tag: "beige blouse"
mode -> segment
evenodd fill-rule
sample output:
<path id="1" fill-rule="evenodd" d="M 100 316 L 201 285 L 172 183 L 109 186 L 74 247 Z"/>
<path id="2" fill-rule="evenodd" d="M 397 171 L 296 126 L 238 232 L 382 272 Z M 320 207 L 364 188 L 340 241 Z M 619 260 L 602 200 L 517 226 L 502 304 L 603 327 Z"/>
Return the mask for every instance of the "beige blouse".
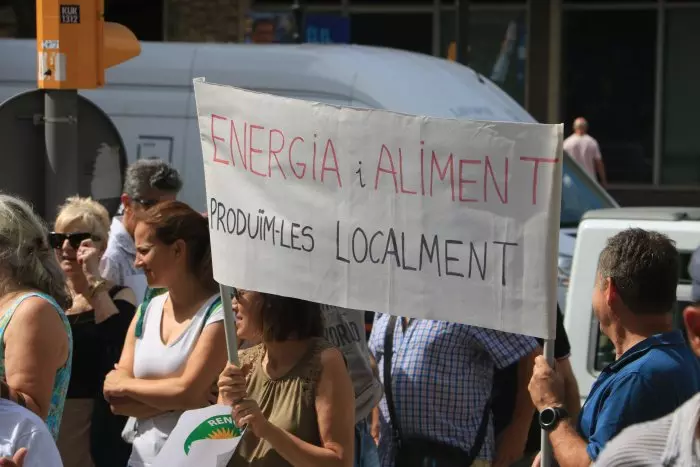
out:
<path id="1" fill-rule="evenodd" d="M 257 402 L 263 414 L 272 424 L 285 430 L 304 441 L 314 445 L 321 446 L 315 403 L 316 386 L 322 371 L 321 352 L 333 346 L 324 339 L 318 338 L 312 340 L 309 350 L 287 374 L 279 378 L 273 379 L 268 376 L 262 365 L 265 349 L 263 344 L 239 351 L 240 366 L 248 364 L 252 366 L 247 387 L 249 397 Z M 247 431 L 227 467 L 287 467 L 291 465 L 277 453 L 267 441 L 257 438 L 251 431 Z"/>

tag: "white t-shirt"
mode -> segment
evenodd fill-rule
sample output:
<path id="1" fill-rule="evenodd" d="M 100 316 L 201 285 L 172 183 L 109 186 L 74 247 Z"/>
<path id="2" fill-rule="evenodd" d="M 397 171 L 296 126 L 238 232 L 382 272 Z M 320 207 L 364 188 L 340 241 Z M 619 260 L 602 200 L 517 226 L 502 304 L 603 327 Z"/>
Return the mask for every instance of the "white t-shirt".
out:
<path id="1" fill-rule="evenodd" d="M 563 149 L 584 168 L 584 170 L 590 174 L 594 180 L 596 176 L 595 161 L 603 159 L 597 141 L 588 134 L 582 135 L 573 134 L 566 139 L 563 144 Z"/>
<path id="2" fill-rule="evenodd" d="M 146 311 L 143 327 L 143 336 L 136 341 L 133 373 L 136 378 L 151 378 L 166 377 L 172 375 L 182 368 L 195 346 L 203 329 L 210 324 L 223 321 L 223 309 L 219 304 L 205 321 L 205 314 L 218 295 L 212 296 L 197 312 L 184 332 L 174 341 L 168 345 L 162 342 L 161 329 L 163 306 L 169 294 L 165 293 L 152 299 Z M 152 463 L 177 423 L 182 411 L 173 411 L 147 419 L 137 420 L 132 450 L 129 462 L 129 467 L 149 467 Z"/>
<path id="3" fill-rule="evenodd" d="M 53 439 L 46 425 L 40 418 L 30 411 L 8 400 L 0 399 L 0 458 L 6 457 L 12 458 L 20 448 L 27 448 L 27 454 L 23 467 L 63 467 L 59 452 Z"/>

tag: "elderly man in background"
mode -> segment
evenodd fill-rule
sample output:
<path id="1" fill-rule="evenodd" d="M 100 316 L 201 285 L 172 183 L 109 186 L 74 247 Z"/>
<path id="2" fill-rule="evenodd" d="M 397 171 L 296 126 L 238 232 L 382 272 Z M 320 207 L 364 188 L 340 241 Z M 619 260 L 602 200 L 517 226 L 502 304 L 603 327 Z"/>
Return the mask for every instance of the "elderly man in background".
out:
<path id="1" fill-rule="evenodd" d="M 123 194 L 121 196 L 123 215 L 115 217 L 112 221 L 107 248 L 101 260 L 100 267 L 102 277 L 115 284 L 131 288 L 135 293 L 139 301 L 144 297 L 147 287 L 147 282 L 143 272 L 134 266 L 136 248 L 133 239 L 137 212 L 151 207 L 160 202 L 175 199 L 182 186 L 182 182 L 178 171 L 162 160 L 153 158 L 139 160 L 129 166 L 126 172 Z"/>
<path id="2" fill-rule="evenodd" d="M 588 466 L 595 461 L 607 443 L 628 426 L 655 419 L 670 413 L 700 391 L 700 362 L 686 344 L 682 332 L 673 329 L 673 315 L 679 271 L 679 255 L 671 240 L 659 233 L 628 228 L 609 239 L 599 258 L 596 284 L 593 291 L 592 305 L 602 331 L 612 342 L 616 351 L 616 361 L 604 368 L 591 389 L 577 423 L 572 421 L 564 407 L 562 381 L 556 370 L 551 368 L 542 356 L 537 357 L 530 385 L 531 398 L 540 415 L 540 425 L 548 433 L 556 460 L 561 467 Z"/>
<path id="3" fill-rule="evenodd" d="M 595 179 L 597 174 L 599 182 L 604 186 L 607 186 L 607 177 L 598 142 L 588 134 L 588 122 L 583 117 L 579 117 L 573 122 L 574 133 L 565 140 L 563 144 L 563 148 L 572 158 L 578 162 L 591 177 Z"/>
<path id="4" fill-rule="evenodd" d="M 700 392 L 672 413 L 655 421 L 634 425 L 626 429 L 608 444 L 594 465 L 597 467 L 653 467 L 662 465 L 667 467 L 696 466 L 700 465 Z M 692 304 L 685 309 L 683 315 L 689 344 L 696 355 L 700 358 L 700 247 L 692 257 L 689 269 L 693 281 L 692 292 Z"/>

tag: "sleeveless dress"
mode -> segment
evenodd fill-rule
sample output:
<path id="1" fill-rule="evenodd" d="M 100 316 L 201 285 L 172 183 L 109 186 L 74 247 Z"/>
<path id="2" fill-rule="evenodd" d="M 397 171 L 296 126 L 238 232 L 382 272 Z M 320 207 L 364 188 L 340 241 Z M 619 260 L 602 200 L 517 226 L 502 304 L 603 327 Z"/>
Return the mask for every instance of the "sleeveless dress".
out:
<path id="1" fill-rule="evenodd" d="M 17 298 L 10 308 L 0 318 L 0 379 L 5 378 L 5 356 L 4 335 L 6 328 L 18 306 L 25 300 L 31 297 L 39 297 L 51 303 L 58 313 L 62 321 L 68 337 L 68 342 L 69 346 L 66 364 L 57 371 L 52 392 L 52 396 L 46 423 L 55 441 L 57 439 L 60 426 L 71 373 L 73 344 L 71 328 L 64 311 L 56 302 L 53 298 L 45 294 L 37 292 L 32 292 L 24 294 Z"/>
<path id="2" fill-rule="evenodd" d="M 286 375 L 275 379 L 270 378 L 264 370 L 262 363 L 265 352 L 264 344 L 260 344 L 238 352 L 241 366 L 248 364 L 252 365 L 247 387 L 249 397 L 257 402 L 264 416 L 273 424 L 284 429 L 304 441 L 320 447 L 321 443 L 315 405 L 316 387 L 322 371 L 321 354 L 324 350 L 334 347 L 324 339 L 315 337 L 306 353 Z M 267 441 L 258 439 L 251 430 L 246 432 L 227 467 L 287 467 L 291 465 L 278 454 Z"/>

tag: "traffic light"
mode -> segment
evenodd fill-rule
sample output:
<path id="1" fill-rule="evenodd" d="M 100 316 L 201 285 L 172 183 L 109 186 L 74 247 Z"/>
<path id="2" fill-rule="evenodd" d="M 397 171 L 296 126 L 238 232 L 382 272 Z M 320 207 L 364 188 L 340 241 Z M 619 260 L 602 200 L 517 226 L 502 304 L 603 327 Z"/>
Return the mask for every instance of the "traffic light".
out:
<path id="1" fill-rule="evenodd" d="M 104 0 L 37 0 L 37 29 L 38 87 L 45 89 L 61 89 L 70 90 L 99 88 L 105 84 L 105 69 L 126 61 L 140 54 L 140 45 L 134 34 L 123 25 L 104 21 Z"/>

